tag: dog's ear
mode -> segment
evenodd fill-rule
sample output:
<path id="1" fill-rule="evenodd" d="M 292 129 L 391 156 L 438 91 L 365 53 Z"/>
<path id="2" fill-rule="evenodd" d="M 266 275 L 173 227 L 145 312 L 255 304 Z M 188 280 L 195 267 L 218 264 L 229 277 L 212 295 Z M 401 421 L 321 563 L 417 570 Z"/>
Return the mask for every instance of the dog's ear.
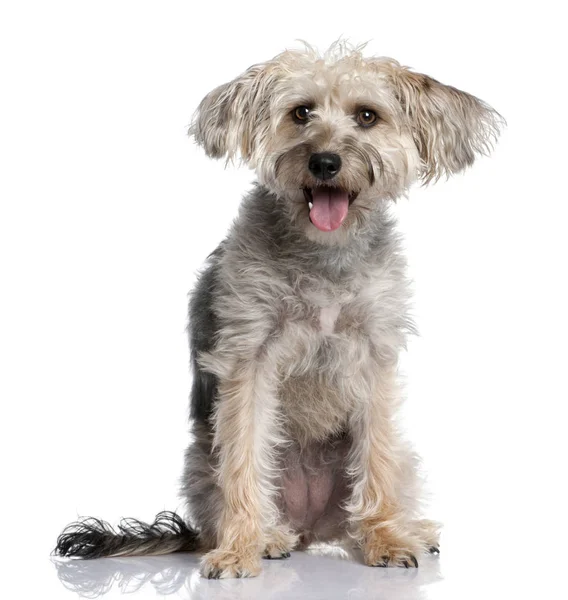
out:
<path id="1" fill-rule="evenodd" d="M 199 105 L 189 131 L 197 143 L 203 147 L 207 155 L 213 158 L 227 157 L 228 161 L 238 155 L 246 162 L 251 161 L 264 132 L 268 131 L 270 110 L 269 95 L 270 87 L 275 78 L 274 65 L 267 63 L 252 66 L 244 73 L 232 81 L 216 88 L 206 96 Z"/>
<path id="2" fill-rule="evenodd" d="M 422 165 L 421 177 L 425 183 L 459 172 L 472 164 L 477 156 L 488 154 L 497 138 L 505 121 L 499 114 L 483 101 L 467 93 L 450 86 L 443 84 L 428 76 L 413 72 L 393 62 L 388 65 L 388 72 L 398 99 L 408 120 L 421 157 Z"/>

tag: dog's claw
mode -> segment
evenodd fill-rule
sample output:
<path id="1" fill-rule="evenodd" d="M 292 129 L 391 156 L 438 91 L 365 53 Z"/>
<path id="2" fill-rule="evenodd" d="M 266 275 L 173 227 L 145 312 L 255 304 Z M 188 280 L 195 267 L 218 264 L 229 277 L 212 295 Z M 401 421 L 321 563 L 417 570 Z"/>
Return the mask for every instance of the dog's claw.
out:
<path id="1" fill-rule="evenodd" d="M 415 556 L 413 554 L 411 557 L 412 562 L 413 562 L 415 567 L 418 568 L 418 562 Z"/>
<path id="2" fill-rule="evenodd" d="M 262 556 L 263 559 L 270 560 L 277 560 L 290 558 L 291 555 L 290 552 L 284 551 L 285 552 L 281 552 L 279 556 L 271 556 L 273 555 L 267 553 Z"/>
<path id="3" fill-rule="evenodd" d="M 407 560 L 405 559 L 402 561 L 405 568 L 407 569 L 409 568 L 409 564 Z"/>
<path id="4" fill-rule="evenodd" d="M 432 554 L 440 554 L 440 550 L 439 547 L 435 546 L 431 546 L 429 549 L 429 552 Z"/>

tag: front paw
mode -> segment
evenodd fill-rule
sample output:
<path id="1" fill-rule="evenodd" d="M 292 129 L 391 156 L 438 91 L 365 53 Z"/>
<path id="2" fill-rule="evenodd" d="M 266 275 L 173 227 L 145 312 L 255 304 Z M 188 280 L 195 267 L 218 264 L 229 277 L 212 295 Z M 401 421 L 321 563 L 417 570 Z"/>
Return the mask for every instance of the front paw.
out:
<path id="1" fill-rule="evenodd" d="M 414 568 L 418 568 L 418 561 L 416 557 L 419 552 L 419 546 L 413 538 L 398 537 L 386 534 L 375 532 L 368 538 L 363 547 L 365 562 L 367 565 L 377 567 L 393 567 Z"/>
<path id="2" fill-rule="evenodd" d="M 257 576 L 261 570 L 261 563 L 259 554 L 255 551 L 248 550 L 239 551 L 216 549 L 209 552 L 203 557 L 201 565 L 201 575 L 210 579 L 252 577 Z"/>

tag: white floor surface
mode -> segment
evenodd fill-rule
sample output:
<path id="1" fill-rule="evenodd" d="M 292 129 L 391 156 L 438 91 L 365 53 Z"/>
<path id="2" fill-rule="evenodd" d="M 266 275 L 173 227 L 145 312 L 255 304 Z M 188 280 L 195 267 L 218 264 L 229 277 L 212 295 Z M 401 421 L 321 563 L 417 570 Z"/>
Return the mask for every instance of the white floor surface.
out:
<path id="1" fill-rule="evenodd" d="M 546 593 L 556 588 L 562 567 L 558 564 L 546 566 L 532 559 L 525 562 L 519 549 L 502 549 L 488 541 L 486 547 L 454 549 L 439 556 L 423 556 L 418 569 L 372 568 L 363 565 L 357 555 L 349 556 L 335 549 L 293 553 L 289 560 L 264 561 L 262 575 L 253 579 L 209 580 L 199 576 L 199 556 L 190 554 L 159 557 L 104 559 L 89 561 L 75 561 L 53 560 L 45 583 L 49 598 L 89 598 L 122 599 L 170 598 L 219 600 L 244 599 L 284 600 L 303 598 L 317 600 L 344 599 L 348 600 L 397 599 L 411 600 L 480 598 L 490 599 L 563 597 Z"/>

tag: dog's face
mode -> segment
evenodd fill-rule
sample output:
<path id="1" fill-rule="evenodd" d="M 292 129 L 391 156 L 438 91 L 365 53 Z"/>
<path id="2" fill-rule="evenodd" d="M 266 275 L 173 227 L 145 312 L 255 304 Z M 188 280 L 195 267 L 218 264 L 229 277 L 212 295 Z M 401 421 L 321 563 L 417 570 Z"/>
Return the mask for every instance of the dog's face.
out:
<path id="1" fill-rule="evenodd" d="M 291 222 L 310 238 L 322 243 L 342 243 L 368 222 L 379 199 L 394 198 L 404 193 L 417 178 L 426 182 L 460 171 L 472 163 L 477 153 L 486 153 L 497 134 L 501 120 L 498 114 L 477 98 L 402 67 L 392 59 L 364 58 L 359 50 L 336 44 L 322 57 L 309 48 L 303 51 L 287 51 L 266 63 L 253 66 L 237 79 L 214 90 L 201 101 L 191 132 L 209 156 L 233 158 L 238 155 L 256 171 L 260 182 L 283 202 Z"/>

